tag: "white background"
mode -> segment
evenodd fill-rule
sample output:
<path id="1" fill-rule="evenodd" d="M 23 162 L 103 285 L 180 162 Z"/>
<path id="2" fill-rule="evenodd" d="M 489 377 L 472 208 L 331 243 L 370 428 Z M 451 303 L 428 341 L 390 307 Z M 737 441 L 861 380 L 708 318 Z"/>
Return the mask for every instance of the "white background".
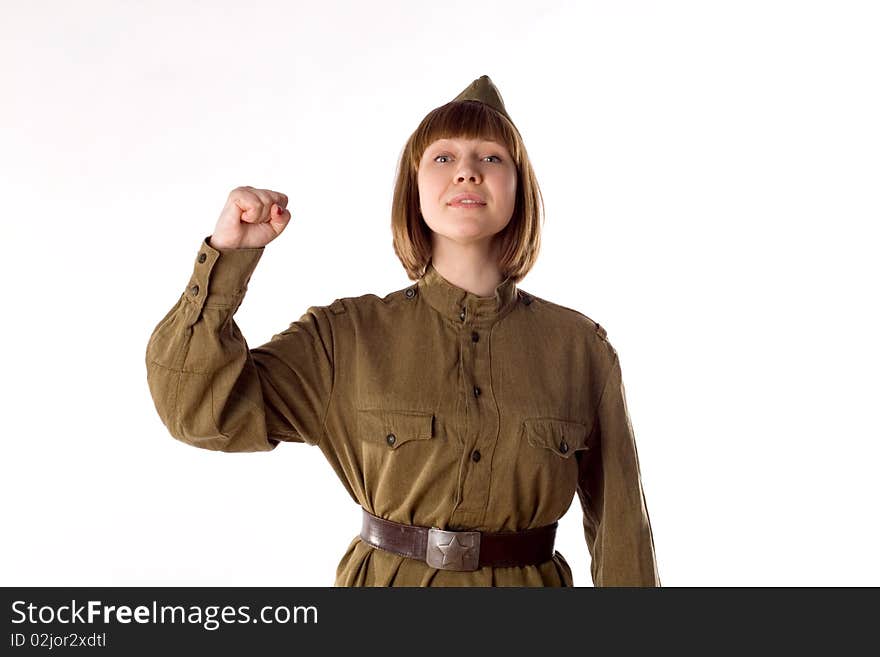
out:
<path id="1" fill-rule="evenodd" d="M 390 195 L 400 149 L 421 118 L 484 73 L 495 82 L 528 147 L 546 202 L 547 218 L 540 261 L 519 287 L 599 320 L 620 355 L 663 586 L 878 585 L 878 274 L 880 13 L 872 2 L 510 2 L 174 2 L 4 2 L 0 11 L 0 180 L 4 285 L 0 582 L 4 585 L 332 585 L 338 561 L 360 527 L 360 512 L 316 447 L 285 443 L 272 453 L 228 454 L 199 450 L 174 440 L 159 419 L 147 388 L 144 352 L 151 332 L 187 285 L 199 244 L 212 230 L 229 190 L 243 184 L 288 193 L 294 222 L 263 256 L 235 319 L 252 347 L 263 343 L 312 306 L 366 293 L 385 294 L 410 284 L 391 247 Z M 577 498 L 560 527 L 557 546 L 572 566 L 576 586 L 592 585 Z"/>

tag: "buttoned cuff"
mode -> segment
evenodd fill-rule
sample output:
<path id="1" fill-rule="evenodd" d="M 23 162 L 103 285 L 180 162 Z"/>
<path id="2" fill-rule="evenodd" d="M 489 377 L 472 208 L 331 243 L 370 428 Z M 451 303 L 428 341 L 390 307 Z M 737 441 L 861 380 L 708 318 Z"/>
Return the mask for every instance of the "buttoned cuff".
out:
<path id="1" fill-rule="evenodd" d="M 188 303 L 187 320 L 186 326 L 190 326 L 198 320 L 204 307 L 230 308 L 237 309 L 245 294 L 249 280 L 266 247 L 217 250 L 209 244 L 210 235 L 204 238 L 196 256 L 192 275 L 185 291 L 185 297 Z"/>

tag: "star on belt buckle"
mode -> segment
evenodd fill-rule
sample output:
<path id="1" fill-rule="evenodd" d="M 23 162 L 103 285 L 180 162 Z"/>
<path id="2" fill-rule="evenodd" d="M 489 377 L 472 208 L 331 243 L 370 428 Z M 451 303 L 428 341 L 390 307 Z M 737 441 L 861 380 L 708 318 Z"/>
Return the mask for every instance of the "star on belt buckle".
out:
<path id="1" fill-rule="evenodd" d="M 444 530 L 437 527 L 430 527 L 428 534 L 426 559 L 427 564 L 433 567 L 447 570 L 472 571 L 479 569 L 480 531 L 462 531 Z"/>

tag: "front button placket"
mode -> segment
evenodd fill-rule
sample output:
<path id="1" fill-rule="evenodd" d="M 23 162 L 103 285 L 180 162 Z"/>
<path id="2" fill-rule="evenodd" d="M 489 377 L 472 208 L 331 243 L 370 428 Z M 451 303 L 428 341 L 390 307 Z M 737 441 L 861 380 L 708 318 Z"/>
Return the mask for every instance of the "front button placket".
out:
<path id="1" fill-rule="evenodd" d="M 489 358 L 491 346 L 491 327 L 498 319 L 496 299 L 463 294 L 460 306 L 458 336 L 462 375 L 460 384 L 465 388 L 459 392 L 463 398 L 467 421 L 462 458 L 471 461 L 463 469 L 458 504 L 450 521 L 460 526 L 475 526 L 483 523 L 493 473 L 488 465 L 497 442 L 500 422 L 498 409 L 491 391 L 492 382 Z M 483 333 L 483 340 L 478 339 L 479 333 Z"/>
<path id="2" fill-rule="evenodd" d="M 489 506 L 492 456 L 499 438 L 500 416 L 493 389 L 492 372 L 490 368 L 491 338 L 493 327 L 509 313 L 517 309 L 519 293 L 512 279 L 508 278 L 497 286 L 493 296 L 481 297 L 456 286 L 441 276 L 430 261 L 418 284 L 418 296 L 445 318 L 450 331 L 449 335 L 458 341 L 458 377 L 449 382 L 457 387 L 456 423 L 461 429 L 460 440 L 452 443 L 460 450 L 461 465 L 455 504 L 452 509 L 448 521 L 451 526 L 476 526 L 484 523 L 486 510 Z"/>

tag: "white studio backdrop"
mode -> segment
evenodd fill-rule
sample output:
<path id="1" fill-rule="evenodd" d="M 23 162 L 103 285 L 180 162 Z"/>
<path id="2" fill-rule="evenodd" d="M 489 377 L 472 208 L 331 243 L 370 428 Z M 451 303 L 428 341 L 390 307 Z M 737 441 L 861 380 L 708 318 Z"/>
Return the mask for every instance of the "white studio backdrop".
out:
<path id="1" fill-rule="evenodd" d="M 235 319 L 251 347 L 261 344 L 313 306 L 367 293 L 382 295 L 410 284 L 391 247 L 390 195 L 400 149 L 421 118 L 484 73 L 496 82 L 528 148 L 545 198 L 547 216 L 540 259 L 522 289 L 582 312 L 602 324 L 620 355 L 662 580 L 665 586 L 758 585 L 880 585 L 877 545 L 878 382 L 877 223 L 880 218 L 880 95 L 878 85 L 880 9 L 872 2 L 403 2 L 4 2 L 0 8 L 0 189 L 3 201 L 3 456 L 0 460 L 0 584 L 8 586 L 95 585 L 330 586 L 361 515 L 316 447 L 284 443 L 271 453 L 227 454 L 199 450 L 174 440 L 157 417 L 147 386 L 144 353 L 150 333 L 186 287 L 201 240 L 211 233 L 229 190 L 243 184 L 287 193 L 293 224 L 267 248 Z M 557 547 L 572 565 L 576 586 L 592 585 L 577 497 L 561 522 Z"/>

